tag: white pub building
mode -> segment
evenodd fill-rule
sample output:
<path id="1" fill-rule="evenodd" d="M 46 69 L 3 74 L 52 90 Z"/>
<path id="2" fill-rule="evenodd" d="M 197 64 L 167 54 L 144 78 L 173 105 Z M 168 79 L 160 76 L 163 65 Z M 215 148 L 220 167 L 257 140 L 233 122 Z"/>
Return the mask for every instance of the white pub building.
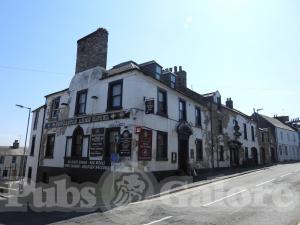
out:
<path id="1" fill-rule="evenodd" d="M 97 181 L 105 170 L 130 171 L 137 169 L 147 172 L 153 172 L 158 178 L 172 175 L 191 174 L 195 175 L 203 170 L 219 167 L 232 167 L 245 165 L 248 159 L 254 159 L 255 163 L 260 163 L 260 156 L 255 122 L 249 117 L 233 108 L 232 101 L 228 99 L 226 106 L 221 104 L 221 95 L 217 92 L 205 95 L 201 95 L 191 90 L 186 87 L 186 72 L 180 67 L 165 69 L 154 61 L 141 64 L 130 61 L 119 64 L 110 69 L 106 69 L 108 32 L 102 28 L 78 40 L 76 67 L 76 72 L 67 89 L 47 95 L 45 104 L 34 111 L 32 124 L 30 148 L 31 152 L 27 162 L 26 174 L 34 180 L 47 182 L 51 176 L 67 174 L 76 182 Z"/>

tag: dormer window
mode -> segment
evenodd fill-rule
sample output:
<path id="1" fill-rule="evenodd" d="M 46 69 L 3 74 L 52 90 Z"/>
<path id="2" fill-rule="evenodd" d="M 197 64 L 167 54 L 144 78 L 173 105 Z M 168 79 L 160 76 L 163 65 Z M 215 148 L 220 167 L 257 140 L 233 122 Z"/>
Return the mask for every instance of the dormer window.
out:
<path id="1" fill-rule="evenodd" d="M 171 75 L 170 80 L 170 82 L 171 88 L 175 88 L 176 78 L 176 76 L 175 75 Z"/>
<path id="2" fill-rule="evenodd" d="M 61 97 L 57 97 L 52 101 L 51 110 L 51 118 L 54 119 L 58 119 L 59 110 L 60 98 Z"/>
<path id="3" fill-rule="evenodd" d="M 155 78 L 158 80 L 160 80 L 161 75 L 162 71 L 161 67 L 160 66 L 156 66 L 155 73 Z"/>

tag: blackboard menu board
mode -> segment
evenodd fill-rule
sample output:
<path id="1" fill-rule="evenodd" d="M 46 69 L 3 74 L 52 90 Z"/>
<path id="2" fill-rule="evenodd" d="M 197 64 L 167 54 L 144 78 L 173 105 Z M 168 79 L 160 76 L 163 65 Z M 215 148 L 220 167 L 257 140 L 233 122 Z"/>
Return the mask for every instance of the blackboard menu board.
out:
<path id="1" fill-rule="evenodd" d="M 128 130 L 125 130 L 122 134 L 121 136 L 120 143 L 119 155 L 122 157 L 130 157 L 131 155 L 131 148 L 132 136 Z"/>
<path id="2" fill-rule="evenodd" d="M 96 157 L 103 156 L 105 147 L 105 129 L 103 128 L 95 128 L 91 130 L 91 136 L 90 153 L 90 157 Z"/>
<path id="3" fill-rule="evenodd" d="M 143 161 L 153 160 L 152 159 L 152 130 L 142 129 L 139 135 L 139 147 L 138 156 L 138 160 Z"/>
<path id="4" fill-rule="evenodd" d="M 147 99 L 145 102 L 145 114 L 154 114 L 154 103 L 155 105 L 154 99 Z"/>

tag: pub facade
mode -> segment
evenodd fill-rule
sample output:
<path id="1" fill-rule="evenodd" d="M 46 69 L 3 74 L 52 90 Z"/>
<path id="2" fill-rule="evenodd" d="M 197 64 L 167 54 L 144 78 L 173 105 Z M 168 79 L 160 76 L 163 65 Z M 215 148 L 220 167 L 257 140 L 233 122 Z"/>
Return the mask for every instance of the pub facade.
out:
<path id="1" fill-rule="evenodd" d="M 138 64 L 133 61 L 124 62 L 115 66 L 110 69 L 106 69 L 108 32 L 102 28 L 77 41 L 77 49 L 76 72 L 67 89 L 47 95 L 45 104 L 40 110 L 34 111 L 34 119 L 37 112 L 41 114 L 38 119 L 39 129 L 31 132 L 39 139 L 39 144 L 35 143 L 35 154 L 31 156 L 27 168 L 36 167 L 35 173 L 31 175 L 32 179 L 39 181 L 48 182 L 50 177 L 68 173 L 72 180 L 77 182 L 90 181 L 98 181 L 104 171 L 118 171 L 130 172 L 138 169 L 147 172 L 152 172 L 158 177 L 183 174 L 196 175 L 199 170 L 217 167 L 232 167 L 230 151 L 228 157 L 224 157 L 222 163 L 218 163 L 219 159 L 218 155 L 219 149 L 214 140 L 216 133 L 214 112 L 220 103 L 214 101 L 187 88 L 186 83 L 186 73 L 181 66 L 165 69 L 154 61 Z M 225 152 L 228 148 L 228 143 L 223 140 Z"/>

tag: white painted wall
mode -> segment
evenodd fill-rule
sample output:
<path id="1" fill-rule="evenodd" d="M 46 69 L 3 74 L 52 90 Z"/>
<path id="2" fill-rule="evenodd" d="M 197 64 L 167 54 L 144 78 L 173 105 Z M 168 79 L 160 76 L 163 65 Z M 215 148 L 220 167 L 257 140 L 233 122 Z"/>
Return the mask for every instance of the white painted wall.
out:
<path id="1" fill-rule="evenodd" d="M 293 131 L 280 128 L 276 128 L 277 144 L 278 157 L 280 162 L 292 160 L 299 160 L 300 158 L 299 139 L 299 137 L 296 131 Z"/>

